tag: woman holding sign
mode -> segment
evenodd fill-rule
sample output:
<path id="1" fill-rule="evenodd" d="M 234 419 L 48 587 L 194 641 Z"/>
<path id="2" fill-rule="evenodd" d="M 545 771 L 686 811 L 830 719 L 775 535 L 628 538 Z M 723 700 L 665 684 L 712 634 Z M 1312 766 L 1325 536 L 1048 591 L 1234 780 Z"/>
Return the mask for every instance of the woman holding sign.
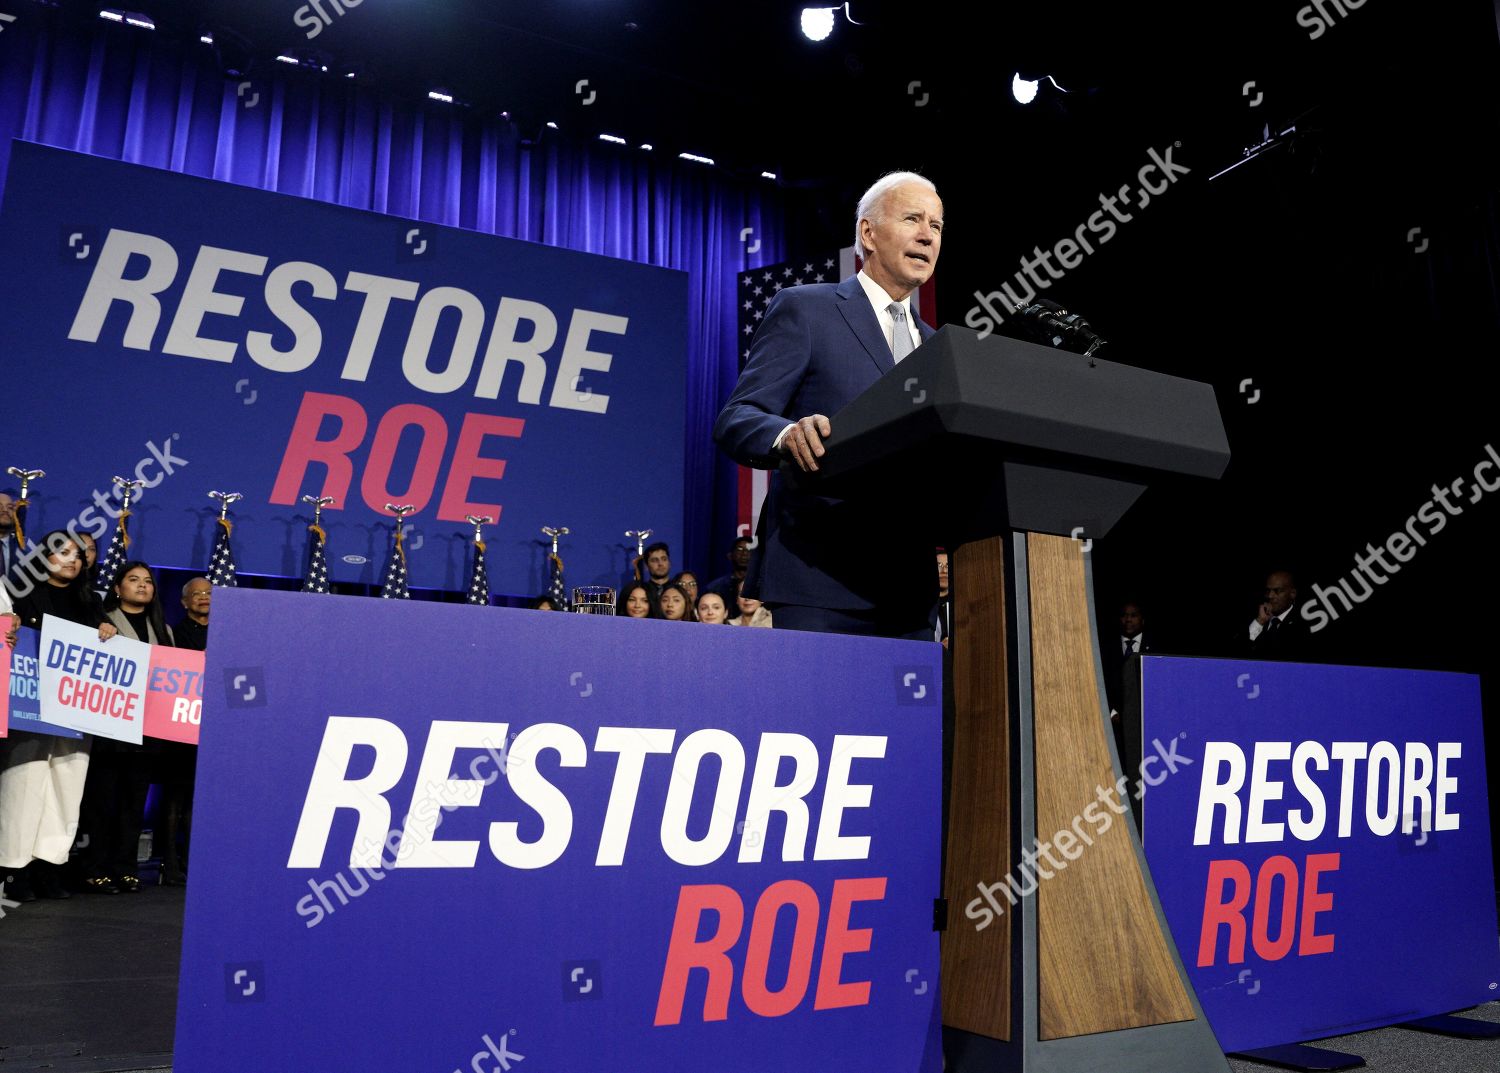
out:
<path id="1" fill-rule="evenodd" d="M 81 802 L 89 763 L 90 738 L 76 740 L 15 730 L 0 746 L 0 874 L 12 869 L 16 880 L 7 885 L 7 896 L 16 901 L 32 900 L 36 893 L 50 897 L 67 897 L 56 867 L 65 863 L 77 832 Z M 20 574 L 17 587 L 30 587 L 16 602 L 15 609 L 23 626 L 40 630 L 43 615 L 50 614 L 84 626 L 98 626 L 101 640 L 115 635 L 115 626 L 102 622 L 101 612 L 89 593 L 83 568 L 85 549 L 64 530 L 54 530 L 42 538 L 38 547 L 47 551 L 38 571 Z M 42 574 L 41 584 L 34 583 L 35 574 Z"/>
<path id="2" fill-rule="evenodd" d="M 141 885 L 135 869 L 148 789 L 163 758 L 162 742 L 152 739 L 141 745 L 99 737 L 95 739 L 83 808 L 83 824 L 90 837 L 84 861 L 85 885 L 98 893 L 138 892 Z M 103 602 L 105 618 L 124 636 L 150 644 L 171 646 L 174 638 L 165 623 L 152 570 L 144 561 L 132 561 L 122 564 Z"/>

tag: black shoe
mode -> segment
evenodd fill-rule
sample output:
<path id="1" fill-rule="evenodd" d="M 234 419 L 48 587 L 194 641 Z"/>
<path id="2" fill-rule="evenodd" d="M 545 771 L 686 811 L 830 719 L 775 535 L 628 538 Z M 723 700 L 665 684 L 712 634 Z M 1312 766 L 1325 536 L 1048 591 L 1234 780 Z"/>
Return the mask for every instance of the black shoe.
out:
<path id="1" fill-rule="evenodd" d="M 47 899 L 62 900 L 70 898 L 72 894 L 63 886 L 60 866 L 45 861 L 33 861 L 28 869 L 34 890 L 39 897 Z"/>
<path id="2" fill-rule="evenodd" d="M 187 882 L 185 873 L 181 872 L 169 872 L 164 869 L 160 876 L 160 881 L 161 885 L 171 887 L 185 887 Z"/>
<path id="3" fill-rule="evenodd" d="M 17 869 L 5 877 L 3 896 L 8 900 L 19 903 L 36 902 L 37 898 L 26 876 L 24 869 Z"/>
<path id="4" fill-rule="evenodd" d="M 141 883 L 139 879 L 136 875 L 131 874 L 114 877 L 114 882 L 118 889 L 131 893 L 138 893 L 141 888 Z"/>
<path id="5" fill-rule="evenodd" d="M 120 889 L 110 877 L 92 877 L 84 880 L 84 886 L 85 890 L 95 893 L 112 895 L 120 893 Z"/>

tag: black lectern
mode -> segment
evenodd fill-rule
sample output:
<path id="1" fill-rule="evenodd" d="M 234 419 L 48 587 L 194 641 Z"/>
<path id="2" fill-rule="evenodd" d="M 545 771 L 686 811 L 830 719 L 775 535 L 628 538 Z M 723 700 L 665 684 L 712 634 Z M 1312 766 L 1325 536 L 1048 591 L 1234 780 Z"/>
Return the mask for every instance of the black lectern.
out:
<path id="1" fill-rule="evenodd" d="M 1126 800 L 1100 798 L 1122 775 L 1105 707 L 1088 556 L 1091 540 L 1104 536 L 1151 483 L 1220 476 L 1228 462 L 1227 441 L 1211 386 L 948 326 L 837 415 L 820 473 L 800 478 L 830 495 L 888 497 L 935 523 L 934 538 L 954 549 L 954 670 L 956 721 L 945 887 L 949 913 L 942 941 L 943 1018 L 950 1062 L 961 1070 L 1187 1073 L 1229 1069 L 1202 1014 L 1166 926 Z M 1034 893 L 1011 900 L 1030 886 L 1020 853 L 1065 831 L 1059 869 L 1040 861 Z"/>

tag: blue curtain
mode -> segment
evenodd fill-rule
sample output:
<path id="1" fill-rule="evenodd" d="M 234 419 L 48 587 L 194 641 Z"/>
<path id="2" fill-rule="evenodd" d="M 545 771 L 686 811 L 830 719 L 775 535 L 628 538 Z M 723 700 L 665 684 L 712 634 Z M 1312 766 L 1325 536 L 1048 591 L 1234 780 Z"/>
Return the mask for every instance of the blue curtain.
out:
<path id="1" fill-rule="evenodd" d="M 149 32 L 102 21 L 89 29 L 66 25 L 43 9 L 32 9 L 0 32 L 0 175 L 8 162 L 12 137 L 106 157 L 399 216 L 684 270 L 689 276 L 684 534 L 665 533 L 679 565 L 713 573 L 734 532 L 733 468 L 720 459 L 711 441 L 712 423 L 736 376 L 735 273 L 750 266 L 740 235 L 749 226 L 762 241 L 755 264 L 780 261 L 785 204 L 773 183 L 737 181 L 707 166 L 654 156 L 637 148 L 572 138 L 549 129 L 537 144 L 528 144 L 513 124 L 498 117 L 478 118 L 453 105 L 391 97 L 330 74 L 285 67 L 259 74 L 243 94 L 216 69 L 209 47 L 171 45 Z M 653 519 L 622 518 L 622 530 Z"/>

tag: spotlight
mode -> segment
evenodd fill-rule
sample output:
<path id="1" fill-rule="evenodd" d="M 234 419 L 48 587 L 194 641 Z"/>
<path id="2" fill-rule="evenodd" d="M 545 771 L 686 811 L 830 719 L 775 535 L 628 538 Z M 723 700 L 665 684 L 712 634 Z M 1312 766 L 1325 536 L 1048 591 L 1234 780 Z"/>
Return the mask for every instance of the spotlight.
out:
<path id="1" fill-rule="evenodd" d="M 690 161 L 712 166 L 716 163 L 712 158 L 687 152 L 679 153 L 679 158 Z"/>
<path id="2" fill-rule="evenodd" d="M 450 104 L 454 103 L 454 99 L 450 94 L 444 93 L 434 90 L 428 92 L 427 97 L 433 100 Z"/>
<path id="3" fill-rule="evenodd" d="M 1066 94 L 1070 92 L 1056 82 L 1055 78 L 1048 74 L 1034 80 L 1024 79 L 1018 71 L 1013 77 L 1012 88 L 1013 95 L 1017 102 L 1024 105 L 1030 104 L 1037 98 L 1041 82 L 1045 80 L 1060 92 Z"/>
<path id="4" fill-rule="evenodd" d="M 761 177 L 774 181 L 777 179 L 776 173 L 768 171 L 761 171 Z"/>
<path id="5" fill-rule="evenodd" d="M 621 137 L 604 133 L 599 134 L 599 140 L 624 145 L 628 144 L 627 140 Z"/>
<path id="6" fill-rule="evenodd" d="M 834 27 L 836 13 L 839 9 L 835 7 L 821 8 L 810 8 L 802 8 L 800 19 L 801 31 L 812 42 L 821 42 L 829 37 Z"/>

